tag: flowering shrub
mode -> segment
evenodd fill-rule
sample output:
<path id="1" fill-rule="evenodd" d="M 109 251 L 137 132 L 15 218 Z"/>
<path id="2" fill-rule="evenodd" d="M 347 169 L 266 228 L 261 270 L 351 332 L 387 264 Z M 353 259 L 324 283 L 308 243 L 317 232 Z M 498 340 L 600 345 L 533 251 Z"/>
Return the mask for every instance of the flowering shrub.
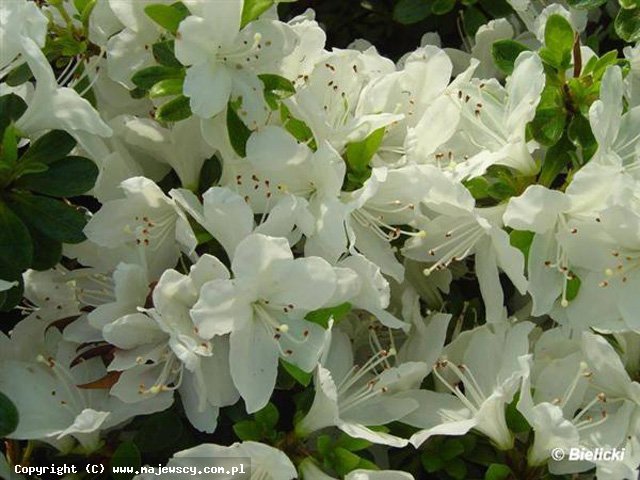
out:
<path id="1" fill-rule="evenodd" d="M 345 48 L 332 48 L 313 12 L 267 0 L 3 0 L 0 6 L 0 308 L 0 435 L 6 438 L 0 458 L 0 477 L 22 479 L 20 467 L 70 463 L 81 467 L 65 478 L 155 479 L 138 468 L 144 465 L 187 465 L 187 459 L 249 458 L 252 468 L 242 479 L 367 479 L 637 479 L 640 460 L 640 45 L 640 4 L 635 0 L 499 1 L 410 0 L 364 2 L 347 11 L 335 2 L 318 2 L 331 38 L 343 38 L 347 24 L 380 15 L 370 39 L 382 39 L 389 24 L 442 26 L 393 62 L 361 38 Z M 577 462 L 567 452 L 618 450 L 615 458 L 590 455 Z M 441 18 L 461 18 L 458 37 Z M 132 473 L 112 473 L 111 466 L 133 466 Z M 109 467 L 100 473 L 82 469 L 91 463 Z"/>

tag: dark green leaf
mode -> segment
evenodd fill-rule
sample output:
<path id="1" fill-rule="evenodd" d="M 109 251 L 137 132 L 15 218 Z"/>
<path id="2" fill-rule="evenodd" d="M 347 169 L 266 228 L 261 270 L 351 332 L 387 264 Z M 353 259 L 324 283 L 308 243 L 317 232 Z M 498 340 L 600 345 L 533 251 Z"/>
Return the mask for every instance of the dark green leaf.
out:
<path id="1" fill-rule="evenodd" d="M 37 162 L 47 164 L 53 163 L 68 155 L 71 150 L 75 147 L 76 143 L 75 139 L 65 131 L 59 130 L 54 130 L 45 134 L 32 143 L 26 153 L 21 157 L 20 162 Z"/>
<path id="2" fill-rule="evenodd" d="M 16 163 L 18 156 L 18 138 L 16 129 L 14 125 L 10 125 L 5 129 L 0 148 L 0 162 L 6 165 L 12 166 Z"/>
<path id="3" fill-rule="evenodd" d="M 26 224 L 31 228 L 36 229 L 45 236 L 64 243 L 80 243 L 86 238 L 83 232 L 86 221 L 85 214 L 76 208 L 56 199 L 23 193 L 14 193 L 9 196 L 9 204 L 11 208 L 20 218 Z"/>
<path id="4" fill-rule="evenodd" d="M 81 195 L 93 188 L 99 172 L 98 167 L 90 160 L 86 158 L 73 156 L 68 156 L 51 164 L 46 172 L 30 174 L 22 176 L 15 184 L 18 188 L 29 190 L 33 192 L 39 193 L 56 197 L 69 197 Z"/>
<path id="5" fill-rule="evenodd" d="M 256 19 L 270 8 L 274 4 L 274 0 L 245 0 L 243 7 L 241 21 L 241 26 L 244 27 L 250 22 Z"/>
<path id="6" fill-rule="evenodd" d="M 160 65 L 150 66 L 135 73 L 132 78 L 132 82 L 139 88 L 146 90 L 148 90 L 160 81 L 170 79 L 183 79 L 186 71 L 182 68 L 164 66 Z"/>
<path id="7" fill-rule="evenodd" d="M 464 10 L 463 21 L 464 29 L 467 35 L 473 38 L 478 31 L 479 27 L 487 23 L 488 19 L 484 13 L 479 9 L 474 6 L 472 6 Z"/>
<path id="8" fill-rule="evenodd" d="M 17 428 L 19 421 L 19 416 L 17 408 L 9 398 L 0 391 L 0 437 L 5 437 L 12 433 Z"/>
<path id="9" fill-rule="evenodd" d="M 582 115 L 579 114 L 574 116 L 569 126 L 568 133 L 568 137 L 575 146 L 582 148 L 584 160 L 587 161 L 591 158 L 597 149 L 597 142 L 591 129 L 589 121 Z"/>
<path id="10" fill-rule="evenodd" d="M 134 471 L 141 466 L 141 454 L 134 442 L 128 441 L 120 444 L 111 457 L 110 466 L 113 470 L 113 467 L 132 467 Z M 130 480 L 136 474 L 132 472 L 133 473 L 112 473 L 111 476 L 114 480 Z"/>
<path id="11" fill-rule="evenodd" d="M 27 109 L 27 105 L 22 98 L 15 94 L 8 94 L 0 97 L 0 138 L 4 137 L 4 132 L 9 124 L 18 120 Z"/>
<path id="12" fill-rule="evenodd" d="M 494 463 L 490 465 L 485 474 L 484 480 L 506 480 L 513 475 L 511 469 L 507 465 Z"/>
<path id="13" fill-rule="evenodd" d="M 420 457 L 421 463 L 425 471 L 432 473 L 437 472 L 443 469 L 445 465 L 445 461 L 437 454 L 433 452 L 428 451 L 423 453 Z"/>
<path id="14" fill-rule="evenodd" d="M 217 184 L 221 178 L 223 165 L 218 156 L 214 155 L 205 161 L 202 167 L 199 178 L 198 192 L 203 193 L 211 187 Z"/>
<path id="15" fill-rule="evenodd" d="M 492 54 L 494 62 L 499 69 L 506 74 L 509 75 L 513 72 L 515 62 L 519 54 L 530 49 L 519 42 L 512 40 L 500 40 L 492 44 Z"/>
<path id="16" fill-rule="evenodd" d="M 627 42 L 635 42 L 640 40 L 640 6 L 632 9 L 621 9 L 616 17 L 614 24 L 616 33 L 624 40 Z"/>
<path id="17" fill-rule="evenodd" d="M 157 4 L 153 4 L 145 7 L 145 13 L 156 23 L 170 32 L 175 35 L 178 29 L 180 23 L 186 16 L 182 10 L 171 5 Z"/>
<path id="18" fill-rule="evenodd" d="M 134 442 L 142 452 L 157 452 L 163 450 L 168 449 L 175 444 L 182 434 L 183 430 L 183 425 L 176 413 L 170 410 L 148 416 L 144 420 L 140 428 L 134 438 Z"/>
<path id="19" fill-rule="evenodd" d="M 455 460 L 447 462 L 444 469 L 448 475 L 452 478 L 456 480 L 463 480 L 467 478 L 467 470 L 465 462 L 461 459 L 455 459 Z"/>
<path id="20" fill-rule="evenodd" d="M 22 84 L 26 82 L 31 79 L 32 73 L 29 67 L 28 63 L 25 62 L 11 70 L 7 76 L 5 82 L 10 86 L 17 86 Z"/>
<path id="21" fill-rule="evenodd" d="M 239 156 L 244 157 L 246 156 L 246 144 L 251 134 L 251 130 L 241 120 L 231 102 L 228 105 L 226 118 L 227 124 L 227 128 L 230 142 L 234 150 Z"/>
<path id="22" fill-rule="evenodd" d="M 571 163 L 571 158 L 569 153 L 575 149 L 569 140 L 565 136 L 563 139 L 547 150 L 538 179 L 538 181 L 542 186 L 550 187 L 557 176 L 565 170 Z"/>
<path id="23" fill-rule="evenodd" d="M 429 0 L 399 0 L 396 4 L 393 10 L 393 18 L 396 22 L 407 25 L 416 23 L 428 17 L 431 12 L 431 6 Z"/>
<path id="24" fill-rule="evenodd" d="M 62 258 L 62 243 L 56 240 L 51 239 L 43 235 L 37 229 L 30 229 L 29 231 L 33 245 L 33 260 L 31 266 L 32 269 L 42 271 L 50 269 L 56 266 Z"/>
<path id="25" fill-rule="evenodd" d="M 277 408 L 273 403 L 268 403 L 265 407 L 254 414 L 255 421 L 260 425 L 267 429 L 274 429 L 278 423 L 279 417 L 279 413 Z"/>
<path id="26" fill-rule="evenodd" d="M 175 58 L 175 44 L 174 40 L 166 40 L 153 44 L 152 49 L 153 55 L 156 61 L 161 65 L 169 67 L 174 67 L 181 68 L 182 64 Z"/>
<path id="27" fill-rule="evenodd" d="M 233 429 L 236 435 L 240 440 L 245 441 L 260 441 L 262 438 L 262 429 L 260 425 L 255 421 L 251 420 L 244 420 L 234 424 Z"/>
<path id="28" fill-rule="evenodd" d="M 280 362 L 285 371 L 292 377 L 301 385 L 306 387 L 310 384 L 313 377 L 311 373 L 304 371 L 295 365 L 292 364 L 281 359 Z"/>
<path id="29" fill-rule="evenodd" d="M 507 406 L 505 412 L 505 417 L 507 425 L 509 430 L 517 434 L 527 432 L 531 430 L 531 427 L 524 416 L 522 414 L 517 408 L 517 404 L 519 399 L 519 394 L 516 394 L 511 402 Z"/>
<path id="30" fill-rule="evenodd" d="M 454 8 L 456 1 L 454 0 L 435 0 L 431 6 L 431 12 L 436 15 L 443 15 L 449 12 Z"/>
<path id="31" fill-rule="evenodd" d="M 165 122 L 175 122 L 189 118 L 192 114 L 189 98 L 183 95 L 181 95 L 160 106 L 156 112 L 156 119 Z"/>
<path id="32" fill-rule="evenodd" d="M 14 280 L 31 265 L 33 258 L 33 250 L 32 241 L 27 228 L 17 215 L 4 202 L 0 201 L 0 268 L 1 278 Z"/>

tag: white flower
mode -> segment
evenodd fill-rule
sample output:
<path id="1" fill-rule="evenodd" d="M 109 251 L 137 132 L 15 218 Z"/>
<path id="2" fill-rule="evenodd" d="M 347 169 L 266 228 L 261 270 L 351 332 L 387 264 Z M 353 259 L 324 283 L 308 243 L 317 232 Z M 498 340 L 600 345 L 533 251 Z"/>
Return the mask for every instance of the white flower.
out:
<path id="1" fill-rule="evenodd" d="M 367 427 L 387 424 L 400 419 L 417 408 L 419 404 L 411 398 L 405 398 L 406 392 L 417 388 L 429 370 L 424 362 L 409 362 L 392 367 L 389 360 L 396 354 L 394 349 L 376 351 L 363 365 L 355 365 L 350 340 L 346 335 L 338 331 L 332 333 L 331 345 L 325 360 L 317 368 L 314 379 L 315 395 L 313 403 L 308 413 L 296 424 L 296 431 L 299 435 L 307 436 L 316 431 L 333 425 L 354 438 L 362 438 L 375 443 L 399 447 L 405 446 L 408 441 L 388 433 L 375 431 Z"/>
<path id="2" fill-rule="evenodd" d="M 442 357 L 434 366 L 433 373 L 437 380 L 438 391 L 423 390 L 411 392 L 411 397 L 420 402 L 420 407 L 401 420 L 406 423 L 423 429 L 412 436 L 410 442 L 417 447 L 434 435 L 462 435 L 473 429 L 487 436 L 499 449 L 507 450 L 513 447 L 514 436 L 507 427 L 504 409 L 518 389 L 522 377 L 529 374 L 525 359 L 529 350 L 528 335 L 535 326 L 527 321 L 512 326 L 507 323 L 487 325 L 462 333 L 446 348 Z M 464 391 L 459 387 L 460 382 L 464 387 Z M 440 392 L 447 389 L 450 393 Z"/>
<path id="3" fill-rule="evenodd" d="M 198 11 L 181 22 L 175 45 L 176 58 L 188 67 L 184 85 L 184 94 L 189 97 L 192 111 L 200 117 L 206 119 L 216 115 L 224 110 L 229 100 L 241 98 L 243 104 L 238 114 L 252 130 L 265 122 L 269 112 L 263 97 L 263 85 L 256 75 L 269 72 L 275 60 L 291 52 L 297 40 L 295 33 L 285 24 L 277 21 L 261 20 L 253 22 L 241 30 L 240 25 L 243 4 L 243 0 L 210 0 L 199 5 Z"/>
<path id="4" fill-rule="evenodd" d="M 231 268 L 234 277 L 210 281 L 203 285 L 199 299 L 190 313 L 201 337 L 207 339 L 220 335 L 230 334 L 230 362 L 233 381 L 245 401 L 248 413 L 255 412 L 266 405 L 275 385 L 279 357 L 307 371 L 314 369 L 322 349 L 325 333 L 319 325 L 303 320 L 306 313 L 324 306 L 333 296 L 336 286 L 336 272 L 326 261 L 316 257 L 294 259 L 286 239 L 269 237 L 253 233 L 240 242 L 233 256 Z"/>
<path id="5" fill-rule="evenodd" d="M 318 145 L 327 141 L 338 151 L 342 152 L 347 143 L 363 140 L 373 131 L 402 119 L 402 115 L 384 112 L 369 113 L 365 115 L 358 114 L 358 106 L 364 97 L 363 87 L 372 79 L 391 72 L 395 69 L 391 62 L 379 56 L 373 48 L 363 53 L 353 50 L 339 50 L 335 49 L 319 59 L 312 73 L 303 79 L 303 83 L 297 91 L 295 95 L 285 101 L 294 117 L 303 121 L 309 126 Z"/>
<path id="6" fill-rule="evenodd" d="M 475 268 L 486 310 L 488 322 L 500 321 L 503 317 L 503 307 L 504 296 L 499 283 L 499 268 L 505 272 L 521 293 L 526 292 L 527 282 L 523 274 L 524 266 L 524 257 L 520 251 L 510 245 L 508 234 L 502 229 L 502 214 L 505 207 L 475 208 L 474 200 L 466 189 L 460 184 L 448 180 L 440 173 L 437 182 L 433 182 L 433 186 L 426 194 L 425 204 L 433 211 L 434 219 L 427 221 L 421 220 L 418 225 L 426 235 L 409 238 L 402 251 L 408 258 L 430 263 L 429 267 L 424 270 L 425 275 L 448 267 L 452 262 L 461 260 L 475 252 Z"/>
<path id="7" fill-rule="evenodd" d="M 152 413 L 166 409 L 171 403 L 170 399 L 158 398 L 134 405 L 124 403 L 109 394 L 107 389 L 97 389 L 81 388 L 86 384 L 102 379 L 107 373 L 101 359 L 96 357 L 77 362 L 85 352 L 82 345 L 62 340 L 61 335 L 55 328 L 46 330 L 46 324 L 34 317 L 22 321 L 9 338 L 0 333 L 3 353 L 0 357 L 0 389 L 17 406 L 20 420 L 17 428 L 8 438 L 21 439 L 39 439 L 51 444 L 60 450 L 69 451 L 74 445 L 73 439 L 77 440 L 85 451 L 90 452 L 100 446 L 100 431 L 116 426 L 137 415 Z"/>
<path id="8" fill-rule="evenodd" d="M 140 263 L 148 269 L 150 279 L 157 279 L 165 269 L 175 266 L 180 254 L 181 247 L 188 254 L 192 253 L 197 243 L 195 237 L 183 213 L 175 206 L 174 201 L 167 197 L 154 182 L 143 177 L 133 177 L 120 184 L 126 198 L 109 201 L 92 217 L 85 228 L 85 233 L 90 240 L 103 247 L 113 248 L 124 247 L 138 257 Z"/>

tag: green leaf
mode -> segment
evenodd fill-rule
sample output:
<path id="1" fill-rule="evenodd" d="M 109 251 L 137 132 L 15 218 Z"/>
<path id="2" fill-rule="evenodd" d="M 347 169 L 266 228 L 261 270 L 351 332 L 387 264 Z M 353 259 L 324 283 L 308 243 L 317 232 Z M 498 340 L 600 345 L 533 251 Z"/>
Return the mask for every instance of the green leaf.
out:
<path id="1" fill-rule="evenodd" d="M 428 17 L 431 13 L 431 6 L 429 0 L 399 0 L 396 4 L 393 10 L 393 20 L 402 24 L 407 25 L 419 22 Z"/>
<path id="2" fill-rule="evenodd" d="M 5 292 L 5 296 L 4 301 L 0 306 L 0 311 L 6 312 L 10 311 L 15 307 L 22 302 L 24 295 L 24 283 L 22 277 L 17 278 L 18 285 Z"/>
<path id="3" fill-rule="evenodd" d="M 383 139 L 385 132 L 385 128 L 381 127 L 370 134 L 363 140 L 359 142 L 349 143 L 346 148 L 346 160 L 348 168 L 356 172 L 362 172 L 366 170 L 373 156 L 377 151 Z"/>
<path id="4" fill-rule="evenodd" d="M 431 12 L 436 15 L 443 15 L 451 11 L 455 7 L 456 0 L 435 0 L 431 6 Z"/>
<path id="5" fill-rule="evenodd" d="M 167 80 L 162 80 L 152 86 L 149 91 L 149 97 L 154 98 L 167 96 L 174 95 L 181 95 L 183 90 L 184 79 L 165 79 Z"/>
<path id="6" fill-rule="evenodd" d="M 323 434 L 324 435 L 319 435 L 316 441 L 316 447 L 318 452 L 324 457 L 330 455 L 332 448 L 333 442 L 330 436 Z"/>
<path id="7" fill-rule="evenodd" d="M 426 472 L 431 473 L 437 472 L 443 469 L 445 465 L 445 461 L 437 454 L 429 451 L 425 451 L 420 457 L 421 464 Z"/>
<path id="8" fill-rule="evenodd" d="M 7 76 L 5 81 L 8 85 L 13 87 L 18 86 L 26 82 L 31 79 L 32 73 L 29 67 L 28 63 L 25 62 L 11 70 Z"/>
<path id="9" fill-rule="evenodd" d="M 26 153 L 21 157 L 20 162 L 37 162 L 47 164 L 53 163 L 67 156 L 71 150 L 75 147 L 76 143 L 75 139 L 65 131 L 59 130 L 54 130 L 45 134 L 32 143 Z"/>
<path id="10" fill-rule="evenodd" d="M 132 81 L 139 89 L 148 90 L 160 81 L 170 79 L 184 79 L 185 73 L 184 68 L 172 67 L 159 65 L 155 65 L 143 69 L 135 73 L 132 77 Z"/>
<path id="11" fill-rule="evenodd" d="M 572 51 L 574 40 L 574 32 L 570 23 L 563 16 L 556 14 L 549 16 L 547 21 L 544 35 L 545 41 L 545 45 L 548 49 L 556 52 L 561 55 Z"/>
<path id="12" fill-rule="evenodd" d="M 257 18 L 265 12 L 270 9 L 273 4 L 274 4 L 274 0 L 244 0 L 244 5 L 242 8 L 242 21 L 240 22 L 240 26 L 243 27 Z"/>
<path id="13" fill-rule="evenodd" d="M 577 114 L 570 122 L 568 132 L 568 138 L 576 147 L 580 147 L 582 149 L 585 162 L 591 158 L 597 149 L 598 145 L 591 129 L 589 121 L 581 114 Z"/>
<path id="14" fill-rule="evenodd" d="M 540 104 L 538 105 L 535 116 L 529 126 L 534 139 L 545 146 L 551 146 L 558 142 L 564 131 L 567 118 L 567 113 L 564 104 L 564 97 L 561 89 L 548 84 L 542 92 Z"/>
<path id="15" fill-rule="evenodd" d="M 358 438 L 354 438 L 350 436 L 345 433 L 342 433 L 336 442 L 335 445 L 341 447 L 353 452 L 360 451 L 370 447 L 373 444 L 369 441 L 364 439 Z"/>
<path id="16" fill-rule="evenodd" d="M 163 412 L 157 413 L 146 417 L 134 437 L 134 442 L 142 452 L 147 453 L 156 452 L 171 448 L 175 444 L 182 434 L 183 430 L 183 426 L 181 421 L 174 411 L 168 410 Z"/>
<path id="17" fill-rule="evenodd" d="M 305 387 L 309 385 L 313 377 L 313 373 L 306 372 L 294 365 L 284 360 L 280 359 L 281 364 L 285 371 L 292 377 L 301 385 Z"/>
<path id="18" fill-rule="evenodd" d="M 456 480 L 463 480 L 467 478 L 467 468 L 465 462 L 461 459 L 455 459 L 455 460 L 447 462 L 444 469 L 449 476 Z"/>
<path id="19" fill-rule="evenodd" d="M 579 292 L 581 285 L 581 281 L 579 277 L 575 273 L 571 272 L 572 277 L 567 281 L 566 292 L 565 296 L 566 300 L 570 302 L 575 299 Z"/>
<path id="20" fill-rule="evenodd" d="M 5 437 L 12 433 L 17 428 L 19 421 L 19 414 L 17 408 L 9 398 L 0 391 L 0 437 Z"/>
<path id="21" fill-rule="evenodd" d="M 9 124 L 18 120 L 27 109 L 27 105 L 22 98 L 14 94 L 0 96 L 0 138 L 3 138 L 5 130 Z"/>
<path id="22" fill-rule="evenodd" d="M 260 441 L 262 438 L 262 429 L 260 425 L 255 421 L 251 420 L 244 420 L 234 424 L 233 429 L 236 435 L 240 440 L 245 441 Z"/>
<path id="23" fill-rule="evenodd" d="M 20 219 L 4 202 L 0 201 L 0 278 L 13 280 L 20 276 L 31 264 L 33 259 L 33 250 L 32 241 L 27 228 Z"/>
<path id="24" fill-rule="evenodd" d="M 489 189 L 490 185 L 487 179 L 483 177 L 476 177 L 466 181 L 465 180 L 464 185 L 471 194 L 476 200 L 485 198 L 489 196 Z"/>
<path id="25" fill-rule="evenodd" d="M 155 115 L 157 120 L 165 122 L 175 122 L 189 118 L 192 114 L 189 98 L 183 95 L 181 95 L 167 102 L 158 108 Z"/>
<path id="26" fill-rule="evenodd" d="M 528 257 L 531 245 L 535 234 L 529 231 L 524 231 L 514 230 L 509 234 L 510 242 L 511 246 L 515 247 L 522 252 L 525 258 L 525 264 L 527 264 Z"/>
<path id="27" fill-rule="evenodd" d="M 175 35 L 177 32 L 180 22 L 186 18 L 186 15 L 184 11 L 172 5 L 156 4 L 145 6 L 144 10 L 147 15 L 156 23 L 170 32 Z"/>
<path id="28" fill-rule="evenodd" d="M 218 183 L 222 175 L 223 166 L 221 160 L 215 155 L 206 160 L 203 164 L 199 177 L 198 192 L 203 193 L 211 187 Z"/>
<path id="29" fill-rule="evenodd" d="M 86 238 L 83 232 L 86 221 L 85 214 L 76 208 L 68 205 L 56 199 L 23 193 L 13 193 L 8 198 L 10 207 L 20 218 L 29 227 L 37 230 L 45 236 L 61 242 L 74 244 L 82 242 Z"/>
<path id="30" fill-rule="evenodd" d="M 449 461 L 459 456 L 464 453 L 464 446 L 462 442 L 458 439 L 448 439 L 443 442 L 442 448 L 438 452 L 442 459 Z"/>
<path id="31" fill-rule="evenodd" d="M 519 42 L 512 40 L 500 40 L 493 43 L 492 48 L 492 53 L 493 59 L 497 67 L 504 73 L 508 75 L 512 74 L 515 62 L 519 54 L 530 49 L 525 45 Z"/>
<path id="32" fill-rule="evenodd" d="M 227 113 L 226 117 L 227 127 L 230 142 L 235 152 L 242 157 L 246 157 L 246 144 L 251 134 L 251 131 L 240 118 L 237 113 L 232 102 L 229 102 L 227 109 Z"/>
<path id="33" fill-rule="evenodd" d="M 46 195 L 57 197 L 69 197 L 81 195 L 93 188 L 99 172 L 98 167 L 90 160 L 86 158 L 74 156 L 68 156 L 51 164 L 46 172 L 39 173 L 35 173 L 22 176 L 14 185 L 19 188 Z"/>
<path id="34" fill-rule="evenodd" d="M 16 129 L 14 125 L 10 125 L 5 129 L 0 148 L 0 162 L 10 166 L 15 165 L 18 157 L 18 141 Z"/>
<path id="35" fill-rule="evenodd" d="M 314 152 L 317 148 L 315 141 L 313 137 L 313 133 L 306 123 L 293 117 L 287 107 L 282 102 L 280 105 L 281 120 L 285 129 L 295 137 L 299 142 L 307 144 Z"/>
<path id="36" fill-rule="evenodd" d="M 345 475 L 353 470 L 357 468 L 361 460 L 359 456 L 355 454 L 344 448 L 338 447 L 333 451 L 334 457 L 334 467 L 339 476 Z"/>
<path id="37" fill-rule="evenodd" d="M 55 267 L 60 261 L 62 257 L 62 243 L 56 240 L 51 239 L 41 234 L 39 231 L 32 228 L 29 231 L 32 241 L 33 247 L 33 260 L 30 268 L 35 270 L 44 271 Z"/>
<path id="38" fill-rule="evenodd" d="M 526 419 L 522 414 L 517 408 L 517 404 L 519 400 L 519 393 L 515 395 L 513 400 L 506 406 L 505 413 L 505 417 L 507 425 L 509 430 L 517 434 L 520 433 L 524 433 L 530 431 L 531 427 Z"/>
<path id="39" fill-rule="evenodd" d="M 295 94 L 295 88 L 292 82 L 285 78 L 278 75 L 270 74 L 262 74 L 258 76 L 264 85 L 264 93 L 266 102 L 272 110 L 277 110 L 281 100 Z"/>
<path id="40" fill-rule="evenodd" d="M 578 9 L 584 9 L 584 10 L 597 8 L 607 3 L 607 0 L 568 0 L 568 4 L 572 7 Z"/>
<path id="41" fill-rule="evenodd" d="M 486 16 L 481 10 L 473 6 L 464 9 L 463 20 L 464 29 L 467 35 L 473 38 L 476 34 L 479 28 L 483 25 L 487 23 L 489 19 Z"/>
<path id="42" fill-rule="evenodd" d="M 547 150 L 537 182 L 544 186 L 549 187 L 552 185 L 556 177 L 566 169 L 571 163 L 571 158 L 568 152 L 575 151 L 573 144 L 565 137 Z"/>
<path id="43" fill-rule="evenodd" d="M 621 9 L 618 13 L 614 22 L 615 30 L 620 37 L 627 42 L 636 42 L 640 40 L 640 6 L 632 9 Z"/>
<path id="44" fill-rule="evenodd" d="M 133 470 L 138 469 L 141 465 L 141 453 L 133 441 L 128 441 L 120 444 L 111 457 L 110 464 L 112 471 L 114 467 L 133 467 Z M 114 480 L 130 480 L 136 474 L 133 472 L 131 473 L 112 473 L 111 476 Z"/>
<path id="45" fill-rule="evenodd" d="M 305 319 L 313 323 L 320 325 L 327 330 L 330 318 L 334 320 L 334 325 L 338 324 L 351 311 L 352 305 L 348 302 L 346 302 L 337 306 L 319 309 L 313 311 L 306 314 Z"/>
<path id="46" fill-rule="evenodd" d="M 512 476 L 513 474 L 510 468 L 506 465 L 493 463 L 489 467 L 486 472 L 484 478 L 486 480 L 506 480 Z"/>
<path id="47" fill-rule="evenodd" d="M 175 40 L 167 40 L 153 44 L 152 49 L 153 55 L 156 61 L 161 65 L 169 67 L 173 67 L 182 68 L 182 64 L 176 59 L 175 54 Z"/>
<path id="48" fill-rule="evenodd" d="M 279 417 L 279 413 L 277 408 L 273 403 L 268 403 L 265 407 L 254 414 L 255 421 L 260 425 L 267 429 L 274 429 L 278 423 Z"/>

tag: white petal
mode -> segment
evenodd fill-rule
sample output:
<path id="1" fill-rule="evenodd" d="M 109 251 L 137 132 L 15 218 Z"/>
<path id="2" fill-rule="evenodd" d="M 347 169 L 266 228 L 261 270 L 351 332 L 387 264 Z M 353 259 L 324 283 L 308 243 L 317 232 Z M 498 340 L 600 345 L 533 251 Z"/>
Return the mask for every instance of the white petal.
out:
<path id="1" fill-rule="evenodd" d="M 210 118 L 224 110 L 230 97 L 232 85 L 232 81 L 230 73 L 224 65 L 205 62 L 190 67 L 187 71 L 184 83 L 183 90 L 184 95 L 190 98 L 190 105 L 192 112 L 202 118 Z"/>

